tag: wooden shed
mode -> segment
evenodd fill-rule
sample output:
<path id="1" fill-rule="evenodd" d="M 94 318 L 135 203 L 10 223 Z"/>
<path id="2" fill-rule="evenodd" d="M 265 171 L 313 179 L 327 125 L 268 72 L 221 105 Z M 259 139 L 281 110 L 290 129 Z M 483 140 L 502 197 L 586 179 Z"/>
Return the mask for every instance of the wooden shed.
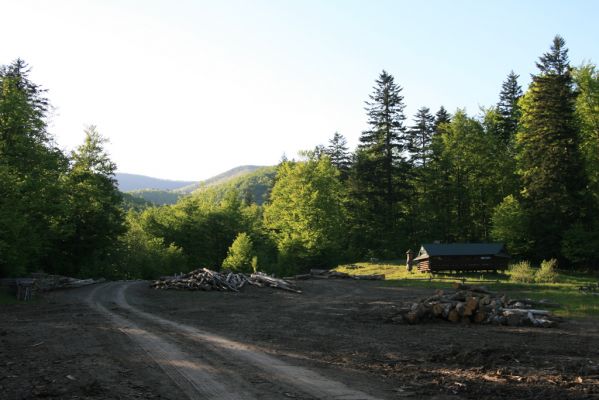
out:
<path id="1" fill-rule="evenodd" d="M 414 260 L 420 272 L 427 272 L 458 271 L 494 271 L 507 269 L 508 264 L 510 257 L 502 243 L 454 243 L 452 244 L 423 244 L 417 256 Z"/>

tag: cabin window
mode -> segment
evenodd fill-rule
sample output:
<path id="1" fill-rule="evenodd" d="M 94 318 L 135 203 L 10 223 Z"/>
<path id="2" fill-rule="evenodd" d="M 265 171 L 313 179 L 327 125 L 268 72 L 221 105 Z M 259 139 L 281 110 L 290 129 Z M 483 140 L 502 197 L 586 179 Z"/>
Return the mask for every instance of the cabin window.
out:
<path id="1" fill-rule="evenodd" d="M 489 256 L 481 256 L 480 259 L 483 260 L 489 260 L 492 258 Z"/>

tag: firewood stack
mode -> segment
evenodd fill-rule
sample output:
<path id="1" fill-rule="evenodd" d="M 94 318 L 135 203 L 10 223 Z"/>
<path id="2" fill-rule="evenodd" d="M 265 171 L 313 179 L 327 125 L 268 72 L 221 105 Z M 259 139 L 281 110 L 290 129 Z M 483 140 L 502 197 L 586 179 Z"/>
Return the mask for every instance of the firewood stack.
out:
<path id="1" fill-rule="evenodd" d="M 385 274 L 359 275 L 351 275 L 347 273 L 332 270 L 318 269 L 311 269 L 309 274 L 296 275 L 288 278 L 291 279 L 302 280 L 313 279 L 343 279 L 366 280 L 385 280 Z"/>
<path id="2" fill-rule="evenodd" d="M 394 312 L 386 317 L 389 322 L 415 324 L 429 320 L 440 319 L 452 322 L 458 322 L 517 326 L 554 327 L 561 319 L 552 315 L 550 311 L 533 308 L 540 306 L 560 306 L 546 301 L 534 301 L 529 299 L 519 300 L 513 300 L 504 296 L 500 296 L 482 287 L 471 286 L 460 283 L 454 283 L 455 293 L 446 293 L 439 289 L 435 295 L 413 303 L 405 304 Z"/>
<path id="3" fill-rule="evenodd" d="M 214 271 L 206 268 L 201 268 L 179 276 L 169 277 L 163 277 L 151 283 L 150 287 L 157 289 L 201 290 L 202 291 L 227 291 L 238 292 L 247 284 L 259 287 L 267 287 L 276 288 L 293 292 L 302 293 L 289 282 L 270 276 L 264 273 L 259 272 L 249 275 L 227 271 L 221 272 Z"/>

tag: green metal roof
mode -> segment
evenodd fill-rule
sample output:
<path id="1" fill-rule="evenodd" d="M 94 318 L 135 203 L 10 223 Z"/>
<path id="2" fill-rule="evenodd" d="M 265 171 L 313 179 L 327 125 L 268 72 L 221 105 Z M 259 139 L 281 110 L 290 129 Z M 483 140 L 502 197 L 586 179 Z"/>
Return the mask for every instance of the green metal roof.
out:
<path id="1" fill-rule="evenodd" d="M 415 260 L 423 259 L 432 256 L 489 256 L 491 255 L 503 257 L 509 257 L 505 249 L 504 243 L 454 243 L 452 244 L 423 244 Z"/>

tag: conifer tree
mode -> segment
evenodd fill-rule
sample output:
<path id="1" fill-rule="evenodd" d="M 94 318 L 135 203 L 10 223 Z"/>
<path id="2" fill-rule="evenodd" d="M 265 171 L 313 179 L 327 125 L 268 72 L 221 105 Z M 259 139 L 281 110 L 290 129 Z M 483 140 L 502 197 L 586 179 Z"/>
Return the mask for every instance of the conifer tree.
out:
<path id="1" fill-rule="evenodd" d="M 354 246 L 380 254 L 398 248 L 399 231 L 402 215 L 400 204 L 405 196 L 405 185 L 408 169 L 408 165 L 404 158 L 404 153 L 407 148 L 406 132 L 403 123 L 405 119 L 403 98 L 401 94 L 402 88 L 395 83 L 393 76 L 383 70 L 376 82 L 366 108 L 370 129 L 362 133 L 356 154 L 350 182 L 352 217 L 354 221 Z"/>
<path id="2" fill-rule="evenodd" d="M 517 75 L 512 70 L 502 85 L 502 89 L 500 93 L 499 101 L 497 105 L 497 111 L 499 115 L 497 130 L 501 140 L 506 145 L 512 142 L 517 130 L 521 112 L 518 102 L 522 95 L 522 90 L 518 82 L 519 75 Z"/>
<path id="3" fill-rule="evenodd" d="M 432 137 L 435 129 L 435 117 L 430 113 L 430 109 L 426 107 L 421 107 L 414 116 L 414 124 L 408 131 L 409 136 L 408 149 L 411 155 L 411 161 L 413 165 L 418 166 L 426 167 L 427 162 L 430 158 L 431 152 Z"/>
<path id="4" fill-rule="evenodd" d="M 440 131 L 440 127 L 442 124 L 446 124 L 451 122 L 451 116 L 443 106 L 442 105 L 436 114 L 435 113 L 434 126 L 434 133 L 439 135 Z"/>
<path id="5" fill-rule="evenodd" d="M 336 131 L 333 136 L 329 141 L 329 145 L 324 152 L 330 157 L 332 165 L 336 167 L 340 171 L 340 175 L 342 179 L 346 178 L 351 165 L 351 157 L 347 145 L 347 141 L 345 137 Z"/>
<path id="6" fill-rule="evenodd" d="M 583 192 L 587 184 L 579 149 L 579 135 L 575 112 L 575 96 L 568 57 L 568 52 L 563 38 L 556 36 L 549 52 L 541 56 L 537 65 L 540 72 L 532 77 L 532 82 L 522 101 L 522 116 L 517 140 L 519 149 L 518 160 L 518 168 L 522 184 L 523 204 L 524 209 L 531 216 L 530 234 L 535 243 L 534 250 L 536 256 L 540 258 L 558 257 L 562 234 L 571 224 L 579 220 L 584 209 Z"/>

